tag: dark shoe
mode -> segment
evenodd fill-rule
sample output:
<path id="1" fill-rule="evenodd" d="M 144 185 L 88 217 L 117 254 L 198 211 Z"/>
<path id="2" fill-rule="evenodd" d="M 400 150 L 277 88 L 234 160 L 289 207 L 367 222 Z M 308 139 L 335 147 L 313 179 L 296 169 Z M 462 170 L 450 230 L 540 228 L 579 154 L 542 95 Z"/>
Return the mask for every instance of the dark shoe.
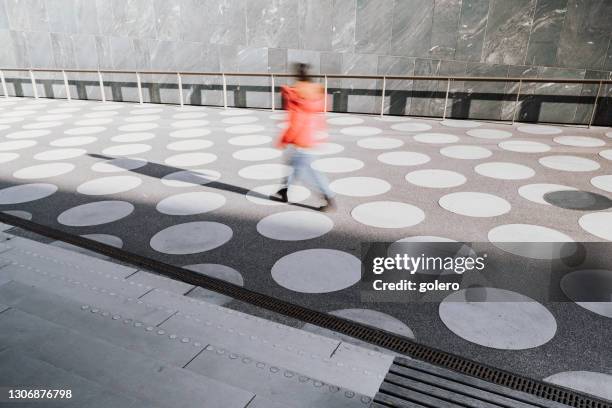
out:
<path id="1" fill-rule="evenodd" d="M 336 209 L 336 203 L 334 199 L 330 197 L 325 197 L 326 203 L 318 209 L 323 212 L 327 212 L 332 211 Z"/>
<path id="2" fill-rule="evenodd" d="M 280 201 L 285 202 L 285 203 L 288 202 L 288 189 L 286 188 L 282 188 L 276 192 L 275 195 L 276 196 L 280 198 Z"/>

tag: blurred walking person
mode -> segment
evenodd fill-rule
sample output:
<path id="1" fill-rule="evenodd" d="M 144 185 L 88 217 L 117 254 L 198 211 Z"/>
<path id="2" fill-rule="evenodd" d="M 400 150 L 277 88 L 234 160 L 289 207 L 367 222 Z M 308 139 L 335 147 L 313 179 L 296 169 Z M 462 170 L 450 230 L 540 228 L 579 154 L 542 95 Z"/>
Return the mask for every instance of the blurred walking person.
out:
<path id="1" fill-rule="evenodd" d="M 285 107 L 288 112 L 288 125 L 278 141 L 278 148 L 288 148 L 290 156 L 289 163 L 293 171 L 284 182 L 284 186 L 275 194 L 284 202 L 288 201 L 288 188 L 299 178 L 308 178 L 318 189 L 326 202 L 319 210 L 326 211 L 335 208 L 334 194 L 330 189 L 326 177 L 311 167 L 312 156 L 309 151 L 322 141 L 325 130 L 325 119 L 323 113 L 325 109 L 324 90 L 320 84 L 312 82 L 308 74 L 308 64 L 298 63 L 295 67 L 297 81 L 292 87 L 286 86 L 281 87 Z"/>

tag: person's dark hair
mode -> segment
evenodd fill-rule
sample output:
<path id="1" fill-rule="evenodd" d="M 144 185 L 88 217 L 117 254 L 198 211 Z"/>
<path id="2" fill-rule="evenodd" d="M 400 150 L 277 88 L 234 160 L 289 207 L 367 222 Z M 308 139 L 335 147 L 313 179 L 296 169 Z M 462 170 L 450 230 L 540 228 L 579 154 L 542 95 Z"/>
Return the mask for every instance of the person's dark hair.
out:
<path id="1" fill-rule="evenodd" d="M 310 79 L 308 76 L 308 71 L 310 67 L 309 64 L 303 63 L 295 63 L 294 65 L 294 69 L 296 76 L 297 77 L 299 81 L 310 81 Z"/>

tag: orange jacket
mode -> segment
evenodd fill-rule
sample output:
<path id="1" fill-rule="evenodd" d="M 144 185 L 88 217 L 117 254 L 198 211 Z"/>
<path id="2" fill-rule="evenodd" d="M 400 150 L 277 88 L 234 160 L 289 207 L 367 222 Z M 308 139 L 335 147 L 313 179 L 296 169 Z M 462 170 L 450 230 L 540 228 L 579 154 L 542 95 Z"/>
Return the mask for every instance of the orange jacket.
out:
<path id="1" fill-rule="evenodd" d="M 322 89 L 318 84 L 299 82 L 296 86 L 292 87 L 284 86 L 281 89 L 288 115 L 288 126 L 283 133 L 277 143 L 278 147 L 284 147 L 287 145 L 293 145 L 306 148 L 315 145 L 322 140 L 318 137 L 325 129 L 325 123 L 323 115 L 319 113 L 324 112 L 324 97 Z"/>

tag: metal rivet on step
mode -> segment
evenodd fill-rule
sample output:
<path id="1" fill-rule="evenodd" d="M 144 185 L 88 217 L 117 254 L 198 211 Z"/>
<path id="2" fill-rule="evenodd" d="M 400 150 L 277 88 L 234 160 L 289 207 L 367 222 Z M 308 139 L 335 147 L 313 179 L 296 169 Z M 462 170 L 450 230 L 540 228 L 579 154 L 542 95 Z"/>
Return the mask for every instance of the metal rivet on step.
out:
<path id="1" fill-rule="evenodd" d="M 151 326 L 149 326 L 144 330 L 149 331 L 153 331 L 154 328 Z"/>
<path id="2" fill-rule="evenodd" d="M 201 345 L 201 343 L 199 342 L 195 342 L 192 344 L 196 347 L 200 347 Z"/>
<path id="3" fill-rule="evenodd" d="M 265 368 L 265 363 L 259 362 L 257 362 L 256 365 L 257 368 Z"/>
<path id="4" fill-rule="evenodd" d="M 288 378 L 292 378 L 294 375 L 294 373 L 290 371 L 285 371 L 284 374 L 284 376 Z"/>
<path id="5" fill-rule="evenodd" d="M 110 315 L 110 313 L 106 311 L 104 312 L 102 312 L 102 316 L 106 317 Z"/>
<path id="6" fill-rule="evenodd" d="M 221 354 L 220 355 L 225 353 L 225 350 L 221 349 L 217 349 L 217 354 Z"/>
<path id="7" fill-rule="evenodd" d="M 307 382 L 309 381 L 309 377 L 303 376 L 301 376 L 298 378 L 300 382 Z"/>
<path id="8" fill-rule="evenodd" d="M 329 388 L 330 392 L 335 393 L 339 391 L 340 389 L 340 388 L 336 386 L 330 385 Z"/>
<path id="9" fill-rule="evenodd" d="M 97 313 L 99 310 L 100 309 L 94 308 L 89 311 L 92 313 Z"/>
<path id="10" fill-rule="evenodd" d="M 323 383 L 319 381 L 313 381 L 313 385 L 316 387 L 322 387 L 323 385 Z"/>
<path id="11" fill-rule="evenodd" d="M 365 404 L 367 404 L 371 402 L 371 398 L 367 396 L 362 396 L 361 398 L 361 402 Z"/>
<path id="12" fill-rule="evenodd" d="M 166 333 L 165 330 L 160 329 L 160 330 L 157 331 L 158 336 L 159 335 L 162 335 Z"/>
<path id="13" fill-rule="evenodd" d="M 251 362 L 252 360 L 250 358 L 246 357 L 241 360 L 241 361 L 246 364 L 252 363 Z"/>
<path id="14" fill-rule="evenodd" d="M 214 351 L 215 349 L 212 345 L 208 345 L 205 349 L 207 350 Z"/>
<path id="15" fill-rule="evenodd" d="M 176 340 L 177 336 L 176 334 L 173 334 L 169 335 L 169 338 L 174 340 L 175 338 Z"/>
<path id="16" fill-rule="evenodd" d="M 86 310 L 89 309 L 89 305 L 82 305 L 81 308 L 82 310 Z"/>
<path id="17" fill-rule="evenodd" d="M 237 359 L 239 356 L 238 355 L 234 353 L 230 353 L 229 356 L 230 359 Z"/>
<path id="18" fill-rule="evenodd" d="M 143 326 L 143 323 L 141 322 L 135 322 L 134 325 L 134 327 L 139 327 Z"/>
<path id="19" fill-rule="evenodd" d="M 181 341 L 183 343 L 187 343 L 191 340 L 190 339 L 185 337 L 186 338 L 182 338 Z"/>
<path id="20" fill-rule="evenodd" d="M 126 319 L 122 322 L 125 324 L 130 324 L 132 321 L 132 319 Z"/>
<path id="21" fill-rule="evenodd" d="M 275 367 L 270 367 L 270 371 L 273 373 L 277 373 L 279 370 L 279 368 Z"/>
<path id="22" fill-rule="evenodd" d="M 353 398 L 355 395 L 355 393 L 351 391 L 346 391 L 345 394 L 346 397 L 349 398 Z"/>
<path id="23" fill-rule="evenodd" d="M 122 317 L 119 315 L 113 315 L 112 318 L 114 320 L 118 320 Z"/>

